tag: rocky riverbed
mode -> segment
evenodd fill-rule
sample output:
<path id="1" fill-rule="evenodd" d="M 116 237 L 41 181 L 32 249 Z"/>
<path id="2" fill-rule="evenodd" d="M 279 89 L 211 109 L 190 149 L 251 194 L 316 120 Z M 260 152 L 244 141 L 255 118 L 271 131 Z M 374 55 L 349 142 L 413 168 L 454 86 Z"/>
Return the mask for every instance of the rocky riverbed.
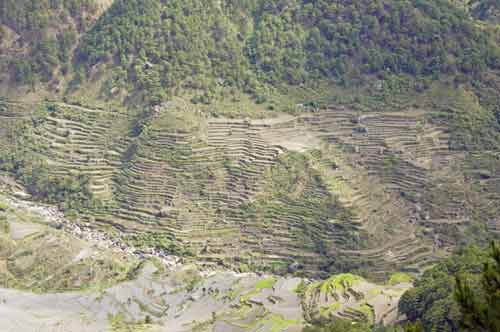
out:
<path id="1" fill-rule="evenodd" d="M 137 256 L 138 258 L 143 259 L 153 257 L 160 259 L 167 267 L 174 267 L 179 264 L 182 260 L 181 258 L 170 254 L 164 251 L 154 248 L 138 249 L 126 243 L 122 240 L 120 234 L 114 237 L 108 233 L 88 226 L 78 222 L 68 220 L 63 213 L 57 207 L 33 202 L 28 200 L 24 200 L 12 197 L 3 196 L 0 198 L 13 208 L 40 216 L 41 220 L 45 220 L 49 226 L 56 229 L 60 229 L 78 238 L 97 245 L 98 247 Z"/>

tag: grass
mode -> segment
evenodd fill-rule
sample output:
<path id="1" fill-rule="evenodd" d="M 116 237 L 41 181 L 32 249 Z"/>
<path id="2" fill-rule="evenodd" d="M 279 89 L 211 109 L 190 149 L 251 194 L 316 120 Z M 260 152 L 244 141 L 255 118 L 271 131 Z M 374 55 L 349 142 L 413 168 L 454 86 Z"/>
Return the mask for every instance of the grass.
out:
<path id="1" fill-rule="evenodd" d="M 0 203 L 0 211 L 7 211 L 9 209 L 9 205 L 5 204 L 7 203 L 1 202 Z"/>
<path id="2" fill-rule="evenodd" d="M 301 296 L 305 300 L 313 298 L 324 299 L 329 304 L 317 308 L 320 317 L 328 318 L 337 311 L 341 309 L 342 305 L 339 301 L 349 288 L 355 285 L 355 284 L 364 280 L 362 277 L 347 273 L 343 274 L 335 275 L 326 280 L 313 283 L 307 286 L 303 286 L 300 288 L 305 288 Z"/>
<path id="3" fill-rule="evenodd" d="M 152 329 L 152 324 L 144 322 L 132 322 L 126 321 L 125 317 L 123 313 L 120 313 L 116 315 L 108 315 L 108 321 L 110 332 L 146 332 Z"/>
<path id="4" fill-rule="evenodd" d="M 326 306 L 320 308 L 320 315 L 323 317 L 329 317 L 335 312 L 339 310 L 342 306 L 342 304 L 340 303 L 333 303 L 332 305 Z"/>
<path id="5" fill-rule="evenodd" d="M 276 282 L 276 279 L 272 277 L 261 280 L 259 280 L 256 284 L 256 286 L 255 286 L 257 290 L 269 289 L 273 288 Z"/>
<path id="6" fill-rule="evenodd" d="M 0 215 L 0 234 L 9 234 L 10 230 L 10 226 L 8 222 L 6 217 L 2 215 Z"/>
<path id="7" fill-rule="evenodd" d="M 365 303 L 359 307 L 359 311 L 363 313 L 366 317 L 368 322 L 373 322 L 374 318 L 374 311 L 372 307 L 369 304 Z"/>
<path id="8" fill-rule="evenodd" d="M 365 280 L 361 277 L 349 273 L 343 274 L 335 275 L 326 280 L 320 284 L 319 288 L 321 293 L 326 294 L 332 294 L 338 292 L 344 292 L 358 282 Z"/>
<path id="9" fill-rule="evenodd" d="M 258 295 L 260 292 L 260 291 L 256 289 L 249 292 L 242 295 L 241 295 L 240 299 L 240 303 L 245 303 L 251 299 L 254 296 Z"/>
<path id="10" fill-rule="evenodd" d="M 368 294 L 370 297 L 374 297 L 382 293 L 382 289 L 378 287 L 376 287 L 371 289 L 370 289 L 368 293 Z"/>
<path id="11" fill-rule="evenodd" d="M 261 293 L 261 291 L 265 289 L 269 289 L 273 288 L 277 281 L 274 277 L 269 277 L 271 278 L 262 279 L 257 281 L 255 285 L 255 289 L 240 296 L 240 303 L 244 303 L 251 299 L 252 297 L 257 295 Z"/>
<path id="12" fill-rule="evenodd" d="M 253 331 L 279 332 L 288 331 L 291 325 L 300 325 L 302 321 L 288 319 L 278 314 L 269 312 L 268 310 L 263 307 L 256 308 L 249 305 L 244 304 L 237 308 L 229 311 L 220 316 L 217 316 L 217 320 L 226 322 L 238 328 L 238 330 Z M 248 318 L 254 310 L 258 310 L 259 312 L 254 320 L 249 322 Z M 207 327 L 206 323 L 203 327 Z"/>
<path id="13" fill-rule="evenodd" d="M 430 107 L 434 110 L 431 114 L 434 119 L 447 125 L 450 129 L 450 148 L 460 150 L 494 149 L 498 150 L 498 141 L 500 137 L 499 130 L 499 126 L 495 119 L 493 112 L 482 105 L 476 93 L 464 86 L 456 87 L 438 83 L 435 83 L 429 91 L 423 98 Z"/>
<path id="14" fill-rule="evenodd" d="M 305 280 L 301 280 L 300 283 L 298 283 L 294 290 L 295 293 L 299 294 L 299 296 L 303 296 L 307 289 L 307 284 L 303 281 Z"/>
<path id="15" fill-rule="evenodd" d="M 194 95 L 188 93 L 182 96 L 188 106 L 193 109 L 198 109 L 207 115 L 207 113 L 214 117 L 241 118 L 250 118 L 257 119 L 271 117 L 276 115 L 276 104 L 273 100 L 260 104 L 255 102 L 255 101 L 250 95 L 236 91 L 231 94 L 230 92 L 223 90 L 219 90 L 220 95 L 213 100 L 210 104 L 196 103 L 188 102 Z"/>
<path id="16" fill-rule="evenodd" d="M 295 325 L 299 324 L 299 322 L 295 320 L 288 320 L 277 314 L 269 314 L 263 322 L 263 324 L 267 325 L 269 324 L 270 326 L 268 331 L 271 332 L 279 332 L 286 331 L 291 325 Z"/>
<path id="17" fill-rule="evenodd" d="M 8 219 L 21 225 L 27 222 L 41 225 L 37 232 L 22 239 L 13 241 L 7 236 L 0 237 L 0 260 L 6 261 L 5 268 L 7 272 L 8 278 L 2 280 L 1 286 L 33 291 L 37 293 L 67 291 L 71 290 L 88 291 L 105 289 L 119 282 L 130 279 L 131 273 L 138 265 L 136 258 L 126 257 L 119 254 L 106 251 L 96 252 L 85 242 L 68 235 L 62 231 L 54 230 L 46 226 L 38 217 L 15 210 L 8 210 Z M 74 260 L 83 250 L 89 250 L 90 257 Z M 7 223 L 0 221 L 1 231 L 8 231 Z"/>
<path id="18" fill-rule="evenodd" d="M 398 272 L 391 275 L 388 281 L 388 284 L 393 285 L 399 284 L 402 283 L 409 283 L 413 282 L 414 278 L 410 275 L 405 273 Z"/>

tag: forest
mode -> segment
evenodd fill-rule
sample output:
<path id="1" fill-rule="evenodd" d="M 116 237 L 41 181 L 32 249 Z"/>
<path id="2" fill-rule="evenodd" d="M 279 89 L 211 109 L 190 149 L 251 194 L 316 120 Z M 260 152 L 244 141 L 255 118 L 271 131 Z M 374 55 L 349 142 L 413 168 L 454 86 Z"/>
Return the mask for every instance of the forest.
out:
<path id="1" fill-rule="evenodd" d="M 478 78 L 484 71 L 500 69 L 500 53 L 492 32 L 475 24 L 465 12 L 445 0 L 433 1 L 428 0 L 398 1 L 366 0 L 358 1 L 258 0 L 206 2 L 198 0 L 178 1 L 162 1 L 116 0 L 112 6 L 95 24 L 91 25 L 90 14 L 98 10 L 93 0 L 37 1 L 7 1 L 0 3 L 0 23 L 33 41 L 24 57 L 12 59 L 13 77 L 19 84 L 50 80 L 58 68 L 63 76 L 73 67 L 75 71 L 74 84 L 89 75 L 94 65 L 112 63 L 114 81 L 132 84 L 135 88 L 152 95 L 151 100 L 157 102 L 171 95 L 178 88 L 203 90 L 204 95 L 201 101 L 209 101 L 215 85 L 234 87 L 263 98 L 267 89 L 281 86 L 307 84 L 312 80 L 325 79 L 348 85 L 362 84 L 369 75 L 408 74 L 418 81 L 426 78 L 437 79 L 443 75 Z M 494 3 L 486 1 L 475 8 L 477 17 L 484 17 Z M 71 47 L 86 29 L 74 53 Z M 68 27 L 54 34 L 53 27 L 62 26 Z"/>
<path id="2" fill-rule="evenodd" d="M 93 65 L 111 62 L 120 65 L 117 77 L 127 76 L 139 88 L 155 93 L 167 91 L 180 84 L 185 87 L 207 89 L 215 83 L 238 87 L 252 93 L 258 93 L 267 86 L 296 85 L 316 79 L 332 79 L 347 84 L 360 84 L 367 75 L 383 75 L 387 73 L 406 73 L 417 79 L 428 77 L 436 79 L 441 75 L 473 74 L 479 77 L 484 70 L 500 68 L 500 51 L 489 33 L 480 29 L 459 10 L 446 1 L 317 1 L 225 1 L 208 5 L 201 1 L 147 1 L 115 1 L 112 8 L 85 36 L 77 51 L 76 62 L 88 72 Z"/>

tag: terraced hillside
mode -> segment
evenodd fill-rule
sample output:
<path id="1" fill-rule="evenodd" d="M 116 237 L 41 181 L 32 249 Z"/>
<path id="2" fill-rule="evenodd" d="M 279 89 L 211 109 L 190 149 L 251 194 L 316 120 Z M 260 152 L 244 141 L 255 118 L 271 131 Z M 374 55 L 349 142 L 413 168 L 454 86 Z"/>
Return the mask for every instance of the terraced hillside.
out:
<path id="1" fill-rule="evenodd" d="M 94 109 L 60 103 L 28 105 L 17 103 L 5 103 L 1 115 L 0 139 L 12 145 L 15 151 L 37 156 L 47 162 L 49 178 L 85 176 L 93 204 L 82 209 L 82 218 L 95 227 L 113 226 L 133 245 L 155 246 L 183 255 L 194 256 L 208 264 L 219 263 L 237 267 L 248 266 L 283 271 L 294 261 L 308 272 L 364 269 L 381 276 L 392 270 L 420 271 L 465 240 L 465 234 L 476 237 L 496 228 L 495 203 L 498 199 L 498 156 L 450 151 L 448 128 L 429 117 L 430 112 L 414 109 L 397 112 L 363 112 L 337 107 L 308 111 L 296 116 L 279 114 L 267 119 L 238 119 L 214 118 L 175 101 L 156 108 L 139 119 L 136 114 L 108 109 Z M 14 135 L 11 128 L 20 128 Z"/>
<path id="2" fill-rule="evenodd" d="M 472 244 L 481 246 L 500 236 L 500 32 L 497 0 L 56 0 L 1 0 L 0 5 L 0 326 L 23 330 L 126 331 L 276 331 L 363 330 L 425 329 L 438 320 L 460 321 L 457 299 L 451 301 L 457 268 L 447 270 L 446 282 L 423 287 L 439 305 L 431 309 L 418 289 L 397 310 L 402 294 L 441 268 L 441 261 Z M 414 307 L 426 308 L 419 319 L 409 314 Z M 408 326 L 400 327 L 399 320 L 408 318 Z"/>
<path id="3" fill-rule="evenodd" d="M 156 256 L 139 257 L 139 253 L 123 247 L 110 236 L 105 241 L 93 230 L 78 227 L 48 206 L 6 197 L 0 194 L 0 309 L 0 321 L 4 330 L 43 331 L 65 330 L 78 331 L 131 331 L 163 331 L 166 327 L 170 331 L 299 331 L 325 304 L 322 299 L 326 296 L 330 311 L 321 310 L 322 317 L 339 316 L 355 312 L 359 321 L 367 324 L 383 322 L 390 323 L 397 319 L 396 305 L 403 292 L 411 286 L 408 276 L 394 275 L 388 284 L 375 284 L 350 274 L 333 276 L 323 283 L 297 277 L 235 272 L 221 269 L 206 269 L 196 264 L 179 264 L 179 260 L 164 264 L 166 260 Z"/>

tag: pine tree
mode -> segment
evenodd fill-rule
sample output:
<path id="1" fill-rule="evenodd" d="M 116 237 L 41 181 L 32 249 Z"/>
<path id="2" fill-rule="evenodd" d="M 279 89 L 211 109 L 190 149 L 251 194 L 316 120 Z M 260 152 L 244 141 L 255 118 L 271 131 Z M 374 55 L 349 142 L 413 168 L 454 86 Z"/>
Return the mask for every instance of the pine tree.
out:
<path id="1" fill-rule="evenodd" d="M 462 325 L 472 331 L 483 332 L 500 332 L 500 249 L 495 243 L 491 243 L 491 254 L 492 262 L 485 263 L 481 278 L 481 292 L 474 291 L 469 283 L 463 278 L 458 275 L 456 279 L 457 285 L 455 295 L 460 305 L 463 314 Z"/>

